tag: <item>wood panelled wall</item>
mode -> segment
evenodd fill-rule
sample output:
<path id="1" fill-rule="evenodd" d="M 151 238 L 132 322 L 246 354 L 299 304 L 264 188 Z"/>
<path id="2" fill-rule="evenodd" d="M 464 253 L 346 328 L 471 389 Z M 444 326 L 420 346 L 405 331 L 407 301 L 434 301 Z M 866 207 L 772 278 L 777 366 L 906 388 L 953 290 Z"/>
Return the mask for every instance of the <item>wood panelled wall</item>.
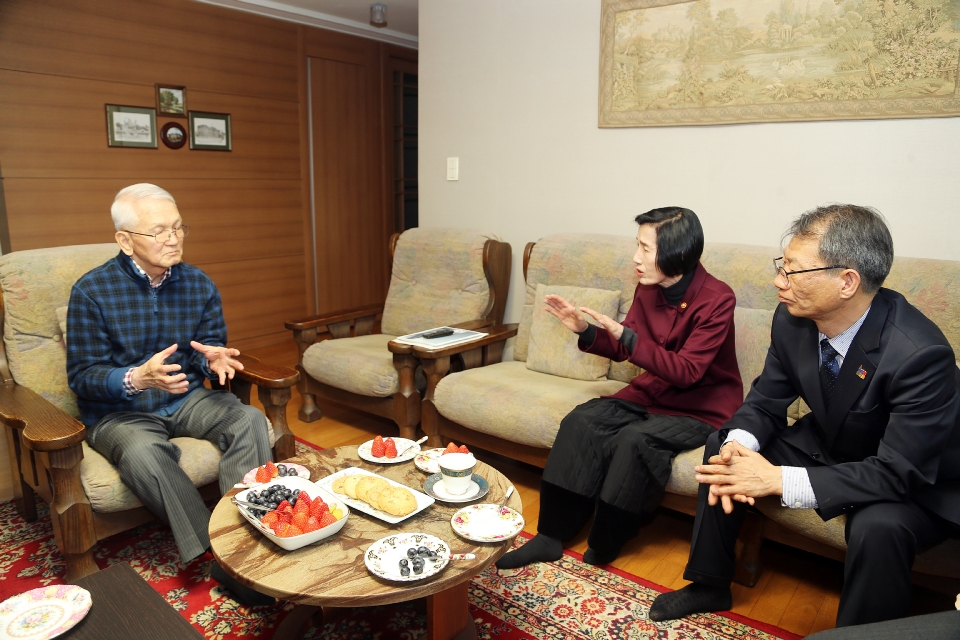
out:
<path id="1" fill-rule="evenodd" d="M 393 228 L 379 189 L 384 178 L 379 143 L 384 115 L 380 63 L 393 48 L 371 40 L 306 27 L 185 0 L 5 0 L 0 3 L 0 166 L 10 250 L 113 241 L 109 207 L 117 190 L 134 182 L 152 182 L 172 192 L 192 233 L 185 244 L 185 260 L 207 271 L 221 290 L 231 343 L 243 349 L 289 339 L 282 322 L 320 311 L 383 299 L 388 282 L 387 241 Z M 155 107 L 155 82 L 186 86 L 187 109 L 232 114 L 233 152 L 172 150 L 159 143 L 158 149 L 108 148 L 106 138 L 105 103 Z M 307 56 L 315 67 L 340 63 L 356 75 L 354 87 L 332 83 L 314 89 L 314 106 L 333 105 L 335 118 L 354 117 L 356 125 L 346 131 L 314 121 L 315 139 L 325 165 L 314 177 L 320 208 L 317 223 L 321 277 L 314 281 L 309 168 Z M 358 143 L 364 152 L 342 155 Z M 372 144 L 350 138 L 359 132 Z M 158 116 L 158 128 L 173 118 Z"/>

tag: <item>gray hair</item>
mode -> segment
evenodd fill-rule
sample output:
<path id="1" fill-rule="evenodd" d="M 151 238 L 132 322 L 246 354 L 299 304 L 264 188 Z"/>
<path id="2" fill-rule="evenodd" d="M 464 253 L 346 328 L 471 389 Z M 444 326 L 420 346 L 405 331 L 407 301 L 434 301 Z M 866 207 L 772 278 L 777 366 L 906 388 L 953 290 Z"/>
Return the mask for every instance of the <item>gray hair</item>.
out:
<path id="1" fill-rule="evenodd" d="M 791 225 L 783 238 L 819 239 L 819 257 L 828 265 L 842 265 L 859 273 L 864 293 L 873 294 L 881 287 L 891 268 L 894 256 L 893 241 L 885 220 L 879 211 L 872 208 L 846 204 L 832 204 L 815 208 L 800 215 Z"/>
<path id="2" fill-rule="evenodd" d="M 176 202 L 171 194 L 165 190 L 155 185 L 147 183 L 139 183 L 126 187 L 118 192 L 111 207 L 111 214 L 116 230 L 128 230 L 139 222 L 139 213 L 135 206 L 138 201 L 146 199 L 156 199 L 167 200 L 176 206 Z"/>

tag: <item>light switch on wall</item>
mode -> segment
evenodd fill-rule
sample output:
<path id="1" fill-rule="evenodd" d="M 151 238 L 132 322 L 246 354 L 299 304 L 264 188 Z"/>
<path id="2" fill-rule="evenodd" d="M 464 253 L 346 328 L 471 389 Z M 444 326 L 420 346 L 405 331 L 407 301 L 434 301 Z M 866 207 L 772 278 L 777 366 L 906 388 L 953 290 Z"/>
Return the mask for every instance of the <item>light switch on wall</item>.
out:
<path id="1" fill-rule="evenodd" d="M 447 160 L 447 181 L 453 181 L 458 180 L 459 172 L 459 157 L 448 157 Z"/>

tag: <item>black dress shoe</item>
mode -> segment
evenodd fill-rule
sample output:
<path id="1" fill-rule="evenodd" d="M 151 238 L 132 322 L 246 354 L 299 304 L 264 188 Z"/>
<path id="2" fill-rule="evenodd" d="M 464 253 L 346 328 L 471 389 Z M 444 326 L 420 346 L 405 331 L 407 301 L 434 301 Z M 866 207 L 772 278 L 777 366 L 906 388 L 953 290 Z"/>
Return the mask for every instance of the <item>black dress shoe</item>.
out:
<path id="1" fill-rule="evenodd" d="M 236 601 L 245 606 L 249 607 L 266 606 L 274 604 L 277 602 L 276 598 L 261 593 L 253 589 L 242 584 L 234 578 L 229 575 L 215 560 L 211 567 L 210 574 L 212 578 L 230 591 Z"/>

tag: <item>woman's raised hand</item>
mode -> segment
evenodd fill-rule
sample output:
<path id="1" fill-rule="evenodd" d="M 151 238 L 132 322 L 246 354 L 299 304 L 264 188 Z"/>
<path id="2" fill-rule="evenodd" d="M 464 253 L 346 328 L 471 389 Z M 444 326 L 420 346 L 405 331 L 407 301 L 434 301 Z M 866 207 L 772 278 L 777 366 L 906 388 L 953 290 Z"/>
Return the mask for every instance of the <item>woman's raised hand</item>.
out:
<path id="1" fill-rule="evenodd" d="M 559 320 L 565 326 L 570 330 L 578 333 L 583 331 L 587 328 L 588 324 L 576 308 L 569 302 L 560 296 L 552 294 L 544 296 L 545 310 Z"/>
<path id="2" fill-rule="evenodd" d="M 589 315 L 596 320 L 598 324 L 609 332 L 613 337 L 615 339 L 619 340 L 622 335 L 624 326 L 605 315 L 586 307 L 580 307 L 580 311 L 581 311 Z"/>

